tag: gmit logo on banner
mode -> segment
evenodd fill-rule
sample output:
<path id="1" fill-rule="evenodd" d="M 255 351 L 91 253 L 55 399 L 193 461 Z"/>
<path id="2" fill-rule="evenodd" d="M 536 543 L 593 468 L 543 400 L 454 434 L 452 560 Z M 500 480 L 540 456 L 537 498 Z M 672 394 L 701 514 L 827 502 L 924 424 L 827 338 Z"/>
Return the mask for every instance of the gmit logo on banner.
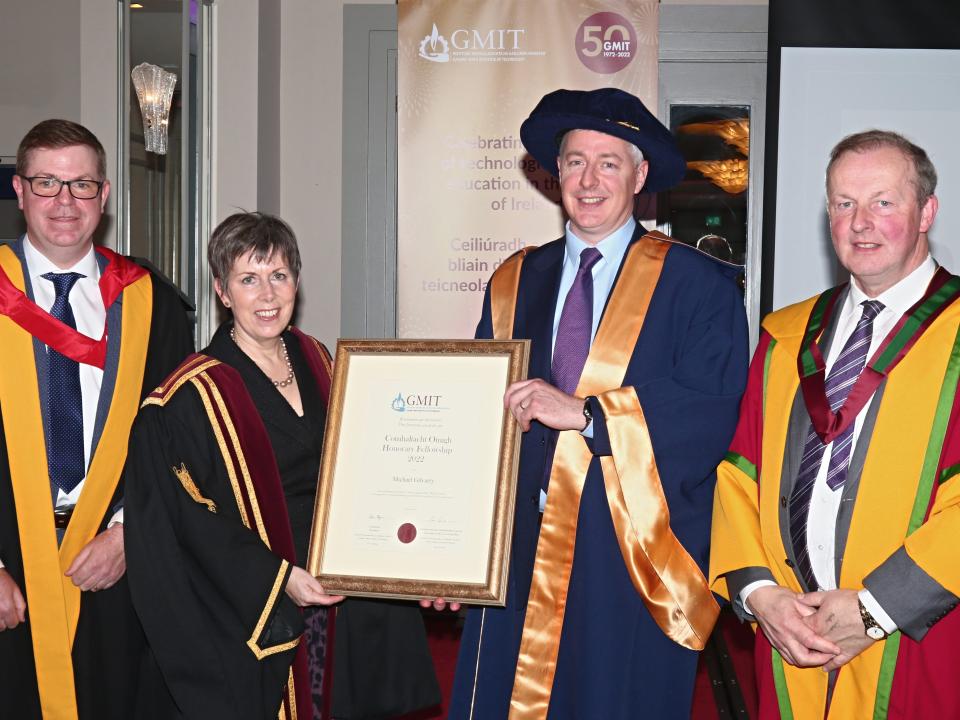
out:
<path id="1" fill-rule="evenodd" d="M 431 34 L 424 37 L 419 46 L 419 57 L 434 62 L 449 62 L 451 48 L 464 54 L 484 55 L 484 51 L 520 51 L 520 41 L 527 30 L 520 28 L 500 28 L 483 31 L 475 29 L 460 28 L 453 31 L 449 43 L 439 32 L 434 22 Z"/>
<path id="2" fill-rule="evenodd" d="M 419 56 L 422 58 L 432 62 L 439 62 L 444 63 L 449 61 L 449 46 L 447 40 L 439 33 L 435 22 L 432 28 L 432 33 L 424 37 L 419 46 Z"/>

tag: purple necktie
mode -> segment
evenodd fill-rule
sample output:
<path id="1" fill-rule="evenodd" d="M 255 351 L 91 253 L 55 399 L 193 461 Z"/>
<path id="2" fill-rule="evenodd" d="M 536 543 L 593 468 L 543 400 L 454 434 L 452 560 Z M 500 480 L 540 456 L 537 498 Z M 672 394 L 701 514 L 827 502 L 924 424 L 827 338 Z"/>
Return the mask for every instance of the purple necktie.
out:
<path id="1" fill-rule="evenodd" d="M 568 394 L 574 394 L 589 352 L 592 337 L 593 287 L 592 268 L 602 257 L 601 252 L 594 247 L 588 247 L 581 252 L 579 268 L 565 300 L 561 314 L 554 345 L 552 368 L 553 385 Z"/>
<path id="2" fill-rule="evenodd" d="M 592 338 L 593 288 L 592 268 L 603 256 L 595 247 L 588 247 L 581 252 L 579 268 L 565 299 L 556 334 L 551 372 L 554 386 L 571 396 L 576 390 L 589 352 Z M 545 491 L 548 487 L 558 434 L 553 432 L 548 442 L 542 486 Z"/>
<path id="3" fill-rule="evenodd" d="M 46 445 L 49 475 L 53 482 L 65 493 L 71 492 L 85 476 L 85 458 L 83 440 L 83 421 L 81 388 L 78 362 L 50 347 L 47 352 L 48 364 L 48 380 L 47 419 L 49 431 Z M 50 314 L 72 328 L 76 328 L 75 318 L 68 300 L 69 294 L 76 281 L 84 276 L 76 272 L 58 273 L 51 272 L 41 276 L 53 283 L 56 295 Z"/>
<path id="4" fill-rule="evenodd" d="M 790 500 L 790 521 L 791 539 L 801 574 L 811 589 L 816 589 L 817 585 L 808 554 L 806 531 L 809 507 L 816 478 L 819 473 L 826 446 L 810 424 L 797 478 Z M 836 412 L 843 404 L 864 368 L 872 337 L 874 319 L 883 310 L 884 305 L 877 301 L 864 301 L 862 315 L 853 332 L 848 339 L 825 381 L 826 397 L 832 412 Z M 855 420 L 834 439 L 827 474 L 827 485 L 835 492 L 843 486 L 848 472 Z"/>

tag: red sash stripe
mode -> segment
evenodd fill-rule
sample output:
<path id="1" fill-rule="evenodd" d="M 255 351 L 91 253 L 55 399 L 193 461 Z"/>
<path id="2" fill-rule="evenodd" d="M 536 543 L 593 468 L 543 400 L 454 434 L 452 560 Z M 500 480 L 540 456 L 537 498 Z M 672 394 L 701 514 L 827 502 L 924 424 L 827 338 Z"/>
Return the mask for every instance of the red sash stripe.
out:
<path id="1" fill-rule="evenodd" d="M 12 283 L 4 271 L 0 267 L 0 312 L 26 331 L 60 353 L 76 361 L 103 369 L 105 365 L 108 329 L 105 324 L 103 335 L 99 340 L 95 340 L 66 325 L 43 310 Z M 99 283 L 104 308 L 108 310 L 125 288 L 145 275 L 148 271 L 109 249 L 97 247 L 96 251 L 109 260 L 102 272 Z"/>

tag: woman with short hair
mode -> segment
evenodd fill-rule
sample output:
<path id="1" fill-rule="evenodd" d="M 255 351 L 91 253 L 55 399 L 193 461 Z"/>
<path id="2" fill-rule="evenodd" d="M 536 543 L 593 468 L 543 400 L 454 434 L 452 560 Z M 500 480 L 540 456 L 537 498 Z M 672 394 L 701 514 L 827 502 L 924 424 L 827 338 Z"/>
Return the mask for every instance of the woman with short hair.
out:
<path id="1" fill-rule="evenodd" d="M 126 545 L 131 591 L 150 646 L 137 718 L 311 718 L 332 716 L 339 719 L 387 717 L 438 703 L 439 697 L 419 609 L 410 604 L 351 600 L 336 610 L 336 623 L 330 623 L 325 608 L 343 599 L 326 594 L 318 581 L 304 569 L 312 519 L 331 376 L 330 356 L 320 343 L 291 326 L 302 265 L 294 233 L 281 219 L 260 213 L 238 213 L 221 222 L 210 239 L 208 257 L 217 295 L 231 314 L 202 353 L 190 357 L 145 401 L 133 431 L 126 481 Z M 332 625 L 336 625 L 337 651 L 329 647 Z M 306 608 L 307 632 L 300 608 Z"/>

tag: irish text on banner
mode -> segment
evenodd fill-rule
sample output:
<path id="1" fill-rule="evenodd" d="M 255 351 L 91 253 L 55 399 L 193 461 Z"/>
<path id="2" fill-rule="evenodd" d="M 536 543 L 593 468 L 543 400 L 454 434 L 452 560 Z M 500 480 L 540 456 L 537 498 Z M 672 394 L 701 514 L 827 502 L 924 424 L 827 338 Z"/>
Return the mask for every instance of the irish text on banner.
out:
<path id="1" fill-rule="evenodd" d="M 403 337 L 468 337 L 473 335 L 488 277 L 504 259 L 525 245 L 538 245 L 561 236 L 563 224 L 558 181 L 539 167 L 520 142 L 519 126 L 543 95 L 559 88 L 587 90 L 615 86 L 638 96 L 650 109 L 656 108 L 658 0 L 483 0 L 399 0 L 398 56 L 398 336 Z"/>

